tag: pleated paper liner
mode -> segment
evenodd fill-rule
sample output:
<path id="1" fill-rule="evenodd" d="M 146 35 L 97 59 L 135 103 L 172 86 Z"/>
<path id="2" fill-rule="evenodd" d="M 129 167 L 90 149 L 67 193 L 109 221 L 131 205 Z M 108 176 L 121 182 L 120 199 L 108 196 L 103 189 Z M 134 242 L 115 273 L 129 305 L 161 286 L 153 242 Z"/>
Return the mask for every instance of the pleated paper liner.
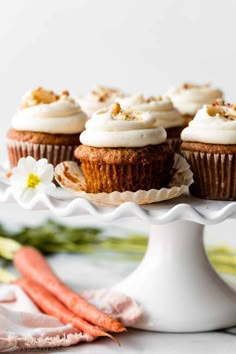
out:
<path id="1" fill-rule="evenodd" d="M 75 161 L 74 155 L 74 151 L 77 146 L 71 145 L 52 145 L 36 144 L 14 140 L 9 138 L 7 142 L 8 148 L 8 152 L 11 169 L 16 166 L 20 158 L 24 157 L 31 156 L 35 159 L 38 160 L 42 158 L 46 158 L 49 163 L 53 164 L 54 167 L 58 164 L 63 161 Z"/>
<path id="2" fill-rule="evenodd" d="M 82 172 L 77 163 L 71 161 L 60 163 L 55 169 L 55 176 L 56 180 L 61 187 L 76 192 L 77 197 L 81 197 L 100 205 L 119 205 L 125 202 L 133 202 L 137 204 L 148 204 L 162 201 L 178 197 L 179 196 L 188 190 L 189 185 L 193 182 L 192 173 L 188 164 L 184 158 L 177 154 L 175 154 L 172 179 L 169 184 L 169 188 L 153 189 L 147 191 L 143 190 L 139 190 L 135 192 L 126 191 L 124 192 L 119 192 L 115 191 L 111 193 L 86 193 L 86 183 Z"/>
<path id="3" fill-rule="evenodd" d="M 193 172 L 194 179 L 194 183 L 190 187 L 190 192 L 195 196 L 206 199 L 215 200 L 236 200 L 236 155 L 230 154 L 209 153 L 188 151 L 185 150 L 181 152 L 189 163 Z"/>

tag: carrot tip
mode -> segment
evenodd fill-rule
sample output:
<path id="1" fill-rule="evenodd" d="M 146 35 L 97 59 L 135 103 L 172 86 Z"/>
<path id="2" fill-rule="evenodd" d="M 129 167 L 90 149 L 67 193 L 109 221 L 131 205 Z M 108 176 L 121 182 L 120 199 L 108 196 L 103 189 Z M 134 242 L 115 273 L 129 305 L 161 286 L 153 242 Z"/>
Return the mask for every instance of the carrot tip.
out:
<path id="1" fill-rule="evenodd" d="M 121 346 L 121 345 L 117 338 L 116 338 L 110 334 L 104 332 L 103 336 L 107 336 L 108 337 L 114 341 L 119 345 L 117 346 Z"/>
<path id="2" fill-rule="evenodd" d="M 125 327 L 121 325 L 115 329 L 114 332 L 119 333 L 123 332 L 127 332 L 127 331 L 126 327 Z"/>

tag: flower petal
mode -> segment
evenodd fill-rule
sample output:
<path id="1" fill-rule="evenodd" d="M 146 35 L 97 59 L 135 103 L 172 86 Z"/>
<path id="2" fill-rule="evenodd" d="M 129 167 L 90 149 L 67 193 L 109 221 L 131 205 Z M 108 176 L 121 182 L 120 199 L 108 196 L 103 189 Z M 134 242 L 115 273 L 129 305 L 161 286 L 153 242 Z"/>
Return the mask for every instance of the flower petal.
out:
<path id="1" fill-rule="evenodd" d="M 25 176 L 29 175 L 28 174 L 26 170 L 25 169 L 23 161 L 21 162 L 23 163 L 21 163 L 12 169 L 12 175 Z"/>
<path id="2" fill-rule="evenodd" d="M 30 202 L 35 195 L 37 194 L 37 190 L 36 189 L 28 188 L 24 190 L 18 198 L 23 202 Z"/>
<path id="3" fill-rule="evenodd" d="M 26 188 L 17 188 L 16 186 L 12 186 L 11 188 L 10 186 L 10 189 L 12 193 L 16 200 L 22 200 L 23 196 L 25 192 Z"/>
<path id="4" fill-rule="evenodd" d="M 33 157 L 29 156 L 25 157 L 27 158 L 21 158 L 18 163 L 18 164 L 17 168 L 18 167 L 22 169 L 23 168 L 26 172 L 27 173 L 35 172 L 36 166 L 36 161 Z"/>
<path id="5" fill-rule="evenodd" d="M 48 161 L 46 158 L 43 158 L 39 160 L 36 163 L 36 170 L 35 172 L 39 175 L 41 174 L 45 167 L 46 165 L 47 167 Z"/>
<path id="6" fill-rule="evenodd" d="M 50 183 L 52 181 L 54 174 L 54 169 L 52 165 L 51 164 L 47 164 L 41 171 L 41 173 L 39 173 L 39 178 L 41 179 L 42 183 Z"/>
<path id="7" fill-rule="evenodd" d="M 41 193 L 48 194 L 49 191 L 55 189 L 55 185 L 52 182 L 54 174 L 54 166 L 48 163 L 47 159 L 41 159 L 37 161 L 32 157 L 30 156 L 19 160 L 17 167 L 13 168 L 12 173 L 13 173 L 10 179 L 11 184 L 10 188 L 15 198 L 23 202 L 29 202 L 37 193 Z M 29 177 L 34 177 L 39 179 L 36 184 L 32 185 L 27 183 Z M 40 183 L 37 185 L 38 181 Z"/>
<path id="8" fill-rule="evenodd" d="M 47 183 L 49 184 L 40 183 L 37 187 L 37 192 L 40 193 L 47 194 L 54 191 L 56 187 L 54 183 Z"/>

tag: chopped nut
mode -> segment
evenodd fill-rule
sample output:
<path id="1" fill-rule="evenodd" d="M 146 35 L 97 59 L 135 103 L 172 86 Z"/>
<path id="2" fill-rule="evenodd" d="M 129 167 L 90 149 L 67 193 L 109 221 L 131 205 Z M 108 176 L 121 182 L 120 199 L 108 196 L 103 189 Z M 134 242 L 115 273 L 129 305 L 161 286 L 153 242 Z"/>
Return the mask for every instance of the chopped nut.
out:
<path id="1" fill-rule="evenodd" d="M 155 100 L 155 97 L 153 96 L 148 97 L 146 99 L 146 103 L 149 103 Z"/>
<path id="2" fill-rule="evenodd" d="M 189 89 L 193 87 L 193 85 L 189 83 L 186 83 L 182 84 L 181 88 L 185 89 Z"/>
<path id="3" fill-rule="evenodd" d="M 225 103 L 223 99 L 219 98 L 220 99 L 215 100 L 214 105 L 223 106 L 225 105 Z"/>
<path id="4" fill-rule="evenodd" d="M 97 88 L 92 91 L 92 95 L 96 98 L 98 102 L 104 102 L 110 98 L 113 95 L 119 92 L 116 89 L 112 88 L 107 88 L 102 86 L 98 86 Z"/>
<path id="5" fill-rule="evenodd" d="M 217 115 L 223 115 L 224 113 L 224 111 L 219 107 L 215 105 L 210 105 L 208 106 L 207 107 L 207 112 L 209 116 L 213 117 Z"/>
<path id="6" fill-rule="evenodd" d="M 225 118 L 232 121 L 232 120 L 236 120 L 236 116 L 235 116 L 231 114 L 230 113 L 229 111 L 228 113 L 226 113 L 224 114 L 224 118 Z"/>
<path id="7" fill-rule="evenodd" d="M 61 95 L 69 97 L 68 96 L 70 95 L 68 91 L 66 90 L 65 90 L 61 92 Z"/>
<path id="8" fill-rule="evenodd" d="M 236 113 L 235 116 L 233 111 L 236 111 L 236 105 L 227 103 L 227 104 L 220 105 L 220 100 L 218 100 L 218 103 L 215 103 L 211 105 L 207 106 L 207 112 L 209 116 L 213 117 L 217 116 L 218 117 L 223 117 L 229 120 L 236 120 Z"/>
<path id="9" fill-rule="evenodd" d="M 24 97 L 23 101 L 21 105 L 21 108 L 26 108 L 42 104 L 49 104 L 57 101 L 61 99 L 61 98 L 65 99 L 69 96 L 69 92 L 66 90 L 62 91 L 60 95 L 55 94 L 52 90 L 46 90 L 41 87 L 38 88 L 32 91 L 25 97 Z"/>
<path id="10" fill-rule="evenodd" d="M 121 107 L 119 103 L 117 102 L 115 102 L 112 107 L 112 115 L 116 115 L 120 113 L 121 111 Z"/>
<path id="11" fill-rule="evenodd" d="M 186 89 L 199 88 L 208 88 L 212 86 L 210 85 L 212 84 L 208 83 L 201 85 L 189 83 L 183 83 L 185 84 L 181 84 L 183 85 L 179 87 L 183 89 L 184 89 L 188 90 Z"/>
<path id="12" fill-rule="evenodd" d="M 162 101 L 163 100 L 162 96 L 156 96 L 158 97 L 153 96 L 149 96 L 151 97 L 146 98 L 146 103 L 149 103 L 153 101 Z"/>

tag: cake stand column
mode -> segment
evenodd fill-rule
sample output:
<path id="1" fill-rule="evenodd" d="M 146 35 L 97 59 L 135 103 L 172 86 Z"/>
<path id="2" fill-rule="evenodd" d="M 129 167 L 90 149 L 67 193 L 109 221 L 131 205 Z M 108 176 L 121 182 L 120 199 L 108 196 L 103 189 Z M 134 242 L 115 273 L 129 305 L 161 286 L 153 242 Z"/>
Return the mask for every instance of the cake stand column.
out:
<path id="1" fill-rule="evenodd" d="M 190 221 L 177 221 L 162 225 L 151 225 L 149 242 L 146 254 L 137 269 L 124 280 L 113 288 L 132 297 L 143 307 L 144 313 L 143 317 L 134 327 L 142 329 L 169 332 L 194 332 L 214 330 L 234 326 L 236 322 L 236 294 L 216 273 L 209 262 L 203 246 L 203 232 L 204 226 Z"/>

